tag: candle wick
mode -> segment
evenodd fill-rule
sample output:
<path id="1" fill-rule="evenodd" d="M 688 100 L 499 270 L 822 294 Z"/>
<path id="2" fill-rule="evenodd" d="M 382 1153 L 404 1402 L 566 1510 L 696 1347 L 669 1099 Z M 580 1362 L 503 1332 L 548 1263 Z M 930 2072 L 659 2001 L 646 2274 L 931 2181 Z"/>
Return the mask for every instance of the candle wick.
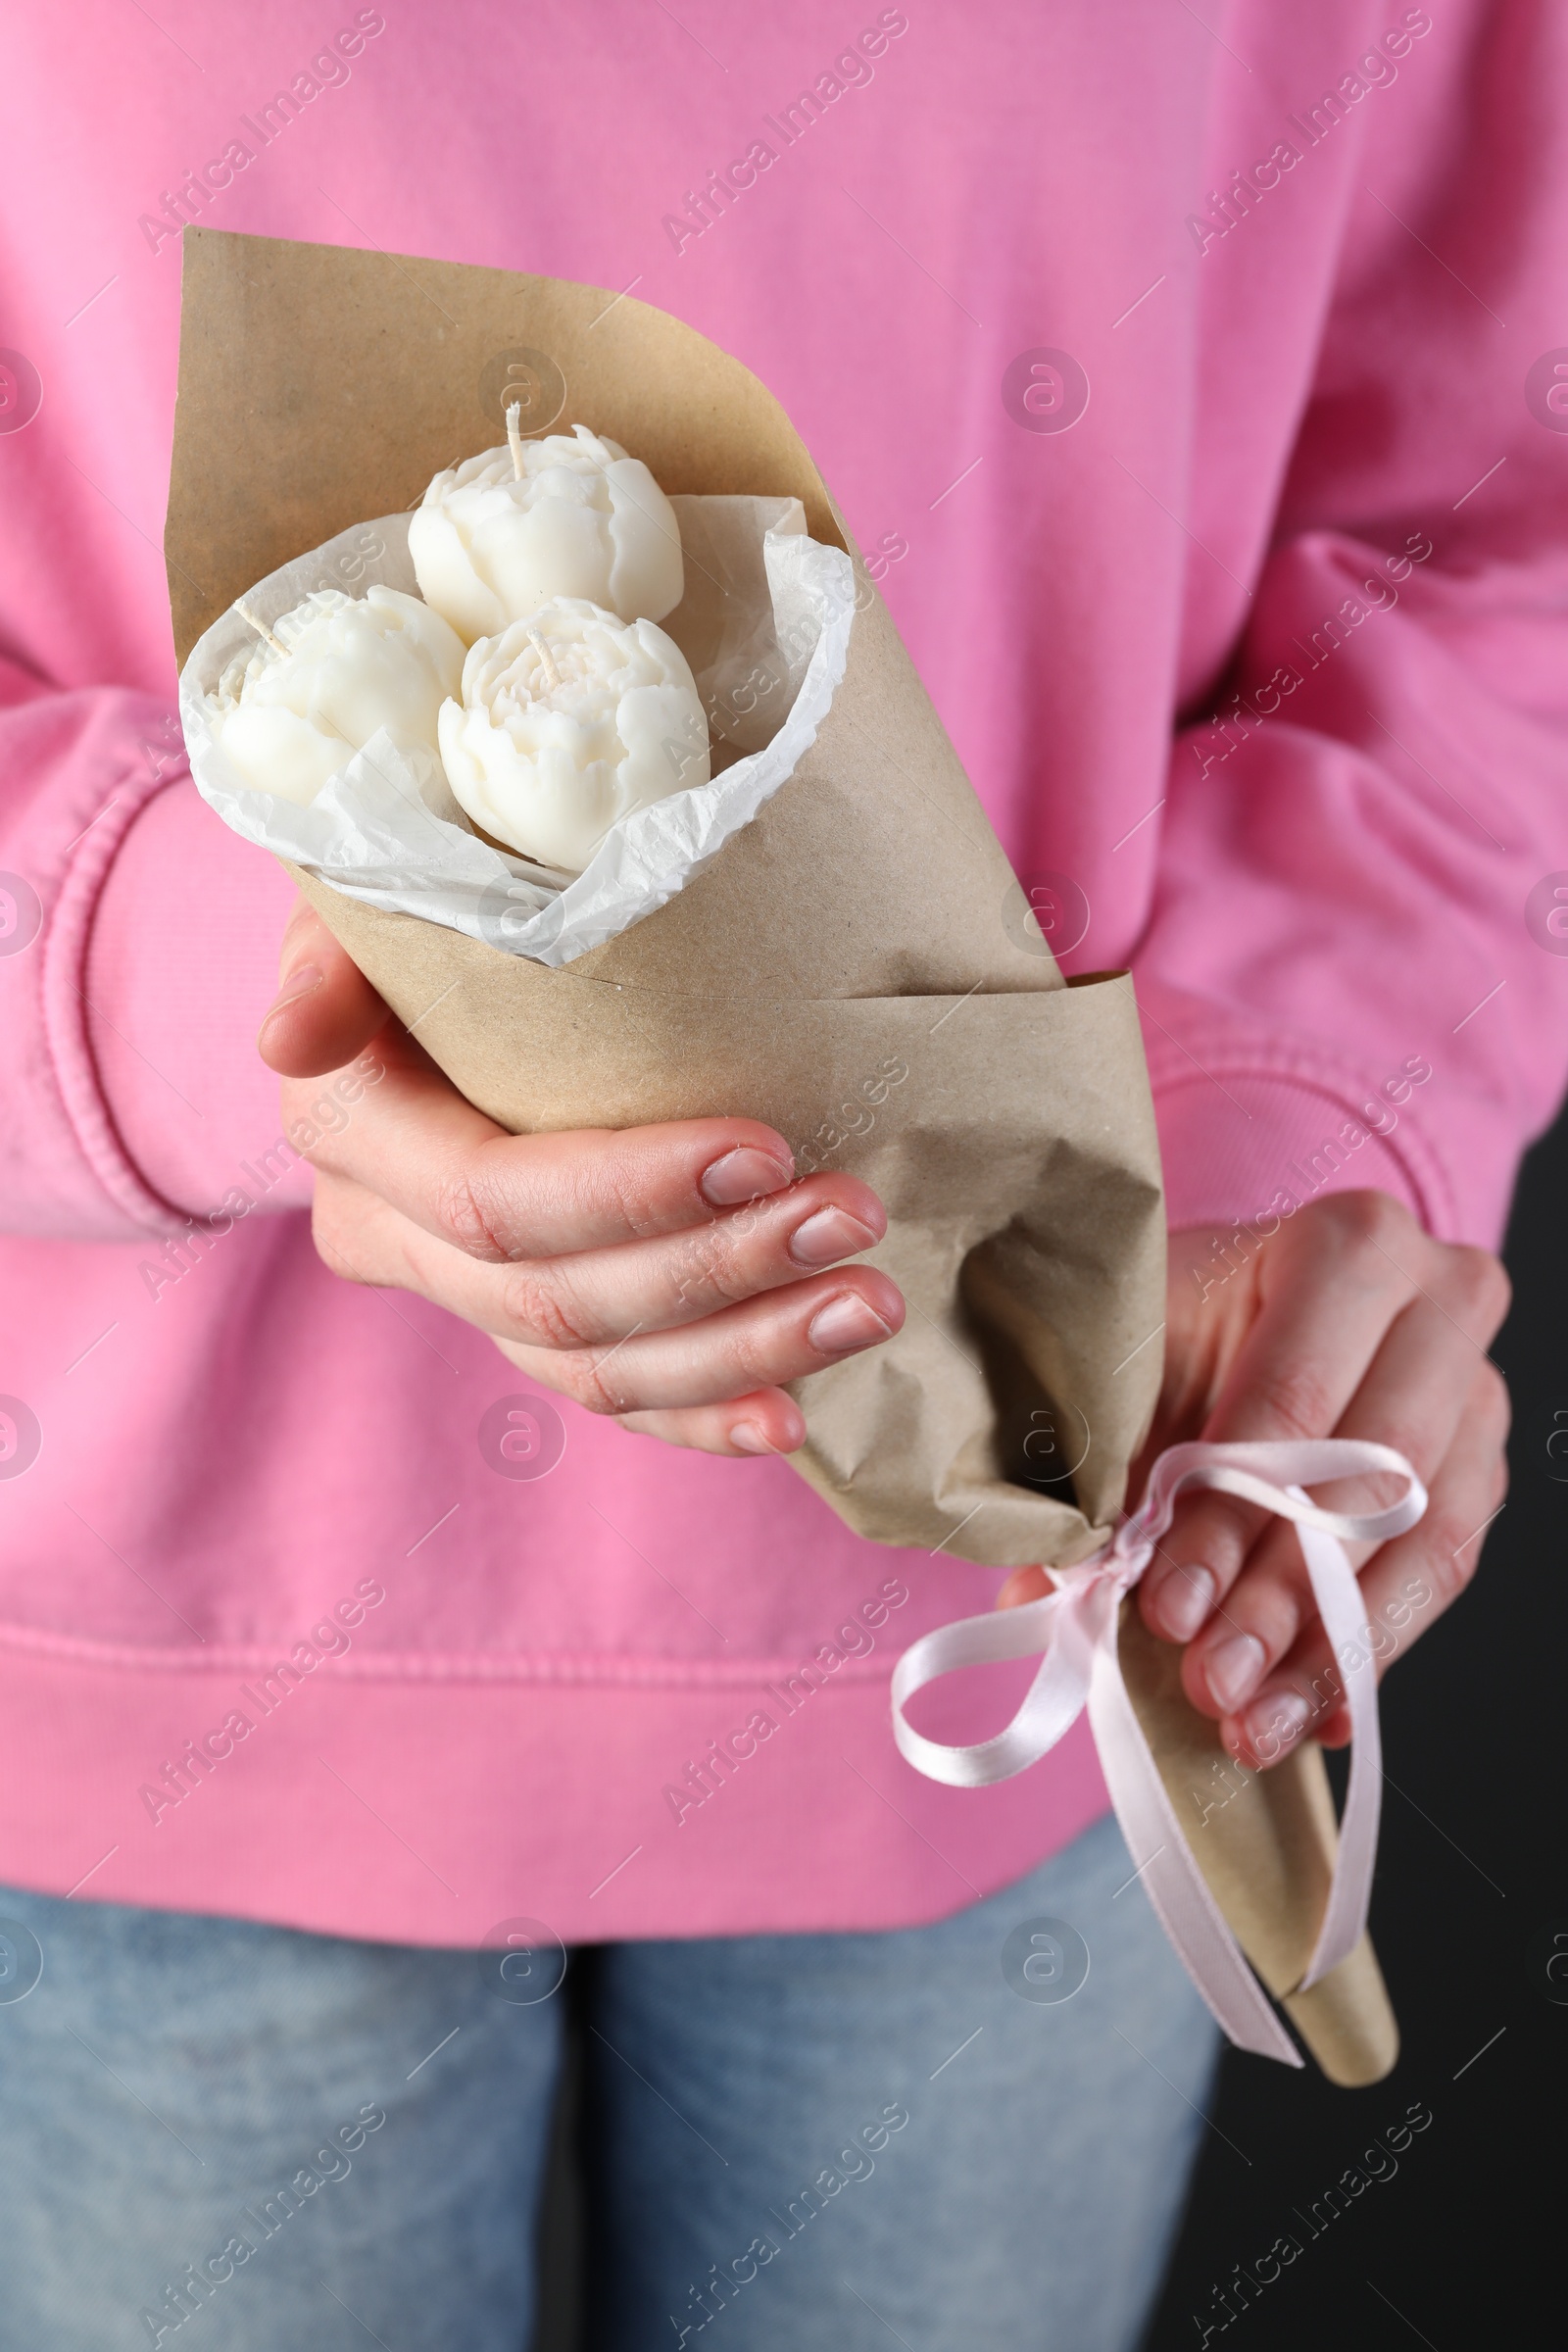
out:
<path id="1" fill-rule="evenodd" d="M 235 599 L 234 608 L 245 621 L 278 654 L 287 655 L 290 650 L 271 628 L 252 613 L 242 600 Z"/>
<path id="2" fill-rule="evenodd" d="M 552 694 L 560 688 L 562 681 L 553 660 L 547 643 L 538 631 L 530 627 L 525 631 L 529 642 L 535 651 L 543 672 L 546 692 Z"/>
<path id="3" fill-rule="evenodd" d="M 514 479 L 523 479 L 525 470 L 520 430 L 520 403 L 512 403 L 506 410 L 508 440 L 514 464 Z"/>

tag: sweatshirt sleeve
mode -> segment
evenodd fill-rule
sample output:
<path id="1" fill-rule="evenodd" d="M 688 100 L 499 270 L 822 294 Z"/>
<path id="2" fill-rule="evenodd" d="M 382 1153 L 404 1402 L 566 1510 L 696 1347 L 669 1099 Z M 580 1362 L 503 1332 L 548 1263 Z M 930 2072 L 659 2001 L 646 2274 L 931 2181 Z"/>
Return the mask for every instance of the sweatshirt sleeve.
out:
<path id="1" fill-rule="evenodd" d="M 1561 629 L 1568 603 L 1568 351 L 1553 351 L 1568 239 L 1550 146 L 1520 150 L 1544 61 L 1506 31 L 1478 37 L 1463 106 L 1430 113 L 1411 149 L 1370 154 L 1345 226 L 1310 396 L 1231 664 L 1176 733 L 1152 917 L 1136 959 L 1174 1226 L 1277 1219 L 1325 1191 L 1371 1184 L 1396 1194 L 1440 1237 L 1497 1246 L 1521 1151 L 1550 1119 L 1568 1078 L 1568 675 Z M 1224 485 L 1223 452 L 1207 452 L 1210 477 Z"/>
<path id="2" fill-rule="evenodd" d="M 254 1030 L 274 989 L 277 943 L 291 895 L 286 876 L 226 833 L 190 785 L 175 714 L 159 696 L 118 686 L 60 692 L 0 662 L 0 1080 L 9 1112 L 0 1129 L 0 1231 L 79 1240 L 124 1241 L 206 1212 L 235 1179 L 236 1164 L 277 1143 L 276 1083 L 255 1054 Z M 293 1164 L 262 1203 L 272 1210 L 309 1200 L 309 1171 Z"/>

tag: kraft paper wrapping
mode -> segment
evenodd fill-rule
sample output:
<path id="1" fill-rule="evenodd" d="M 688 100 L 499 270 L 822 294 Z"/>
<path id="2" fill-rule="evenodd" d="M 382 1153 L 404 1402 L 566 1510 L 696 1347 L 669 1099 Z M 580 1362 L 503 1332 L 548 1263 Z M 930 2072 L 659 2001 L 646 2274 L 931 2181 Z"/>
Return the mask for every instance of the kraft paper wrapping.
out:
<path id="1" fill-rule="evenodd" d="M 741 1113 L 772 1123 L 809 1165 L 849 1168 L 878 1190 L 891 1223 L 874 1259 L 899 1283 L 910 1311 L 897 1340 L 797 1385 L 809 1435 L 794 1466 L 863 1536 L 1002 1567 L 1085 1559 L 1109 1534 L 1159 1389 L 1165 1243 L 1157 1147 L 1130 978 L 1122 973 L 1064 983 L 872 583 L 857 563 L 847 661 L 787 779 L 671 899 L 613 936 L 551 963 L 509 954 L 452 924 L 367 904 L 289 862 L 337 937 L 466 1096 L 514 1132 Z M 644 459 L 681 513 L 686 548 L 701 547 L 702 501 L 798 501 L 818 547 L 855 553 L 841 514 L 780 406 L 747 370 L 689 327 L 632 298 L 547 277 L 186 228 L 179 387 L 166 546 L 178 661 L 255 585 L 326 541 L 344 546 L 349 587 L 366 518 L 405 514 L 436 471 L 503 438 L 505 401 L 521 398 L 525 434 L 585 422 Z M 1260 1778 L 1193 1832 L 1194 1851 L 1244 1946 L 1333 2080 L 1365 2081 L 1387 2070 L 1397 2038 L 1368 1943 L 1309 1996 L 1293 1996 L 1319 1917 L 1336 1836 L 1320 1755 L 1307 1750 Z M 1215 1731 L 1180 1695 L 1178 1651 L 1152 1642 L 1127 1612 L 1127 1675 L 1178 1812 L 1204 1802 L 1220 1753 Z M 713 565 L 700 565 L 670 628 L 700 664 L 712 616 Z M 763 747 L 733 724 L 713 767 Z"/>
<path id="2" fill-rule="evenodd" d="M 1158 1388 L 1164 1268 L 1158 1153 L 1131 982 L 1122 974 L 1065 985 L 874 587 L 858 565 L 846 667 L 790 777 L 678 894 L 624 931 L 553 968 L 441 923 L 361 903 L 306 871 L 301 884 L 356 960 L 466 1096 L 514 1132 L 741 1113 L 775 1125 L 807 1164 L 851 1169 L 878 1190 L 891 1223 L 873 1258 L 901 1285 L 909 1314 L 896 1340 L 798 1384 L 808 1437 L 794 1465 L 858 1533 L 1002 1567 L 1085 1558 L 1110 1532 Z M 522 388 L 525 431 L 584 422 L 641 456 L 672 496 L 800 500 L 810 539 L 854 554 L 840 515 L 781 408 L 745 368 L 682 323 L 628 297 L 553 279 L 190 228 L 186 233 L 179 391 L 166 547 L 179 659 L 257 582 L 354 525 L 408 510 L 435 471 L 501 438 L 504 398 Z"/>
<path id="3" fill-rule="evenodd" d="M 1132 1601 L 1123 1602 L 1118 1644 L 1124 1679 L 1175 1811 L 1211 1891 L 1254 1970 L 1332 2082 L 1349 2088 L 1384 2080 L 1397 2060 L 1399 2043 L 1397 2025 L 1368 1935 L 1312 1988 L 1300 1990 L 1322 1920 L 1338 1843 L 1338 1829 L 1321 1747 L 1302 1744 L 1265 1772 L 1247 1771 L 1222 1747 L 1217 1725 L 1194 1711 L 1180 1688 L 1181 1650 L 1151 1636 Z"/>

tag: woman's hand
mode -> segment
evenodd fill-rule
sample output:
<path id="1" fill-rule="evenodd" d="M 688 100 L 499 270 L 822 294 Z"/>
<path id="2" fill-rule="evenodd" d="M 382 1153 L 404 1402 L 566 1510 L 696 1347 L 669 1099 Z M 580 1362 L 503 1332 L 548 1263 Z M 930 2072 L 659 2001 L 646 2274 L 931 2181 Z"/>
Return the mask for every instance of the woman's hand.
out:
<path id="1" fill-rule="evenodd" d="M 887 1217 L 871 1189 L 849 1174 L 817 1174 L 796 1183 L 789 1145 L 772 1129 L 748 1119 L 710 1118 L 636 1128 L 514 1137 L 466 1103 L 400 1024 L 303 899 L 284 933 L 281 990 L 259 1035 L 261 1054 L 282 1077 L 285 1127 L 307 1118 L 320 1089 L 300 1083 L 345 1065 L 372 1040 L 385 1075 L 355 1102 L 351 1117 L 308 1150 L 317 1172 L 313 1234 L 325 1264 L 350 1280 L 415 1291 L 491 1335 L 510 1361 L 534 1380 L 646 1434 L 725 1455 L 793 1451 L 806 1435 L 802 1413 L 780 1385 L 889 1338 L 904 1322 L 902 1295 L 888 1277 L 867 1266 L 824 1272 L 881 1240 Z"/>
<path id="2" fill-rule="evenodd" d="M 1359 1547 L 1360 1581 L 1380 1672 L 1461 1593 L 1476 1569 L 1484 1532 L 1506 1493 L 1507 1392 L 1485 1352 L 1506 1312 L 1510 1289 L 1500 1264 L 1485 1250 L 1434 1242 L 1390 1196 L 1371 1191 L 1335 1194 L 1301 1208 L 1263 1243 L 1234 1244 L 1217 1259 L 1210 1228 L 1171 1235 L 1164 1383 L 1152 1432 L 1130 1484 L 1135 1500 L 1156 1453 L 1177 1441 L 1300 1440 L 1332 1436 L 1376 1440 L 1404 1453 L 1431 1492 L 1428 1511 L 1416 1528 L 1378 1548 Z M 1226 1495 L 1185 1495 L 1138 1592 L 1146 1624 L 1166 1641 L 1187 1643 L 1182 1682 L 1193 1706 L 1219 1723 L 1226 1745 L 1248 1765 L 1271 1764 L 1308 1734 L 1333 1746 L 1349 1737 L 1339 1677 L 1294 1532 L 1274 1515 Z M 1388 1483 L 1356 1480 L 1316 1491 L 1331 1507 L 1365 1510 L 1389 1499 Z M 1043 1571 L 1029 1569 L 1007 1580 L 998 1605 L 1014 1605 L 1047 1590 Z"/>

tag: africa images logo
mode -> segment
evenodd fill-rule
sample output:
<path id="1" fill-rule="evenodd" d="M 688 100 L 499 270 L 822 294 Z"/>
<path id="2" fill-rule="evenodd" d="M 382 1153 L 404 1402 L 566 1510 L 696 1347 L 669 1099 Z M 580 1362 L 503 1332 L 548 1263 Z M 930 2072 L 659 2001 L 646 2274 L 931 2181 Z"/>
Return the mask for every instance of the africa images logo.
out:
<path id="1" fill-rule="evenodd" d="M 566 1431 L 559 1411 L 543 1396 L 530 1391 L 504 1395 L 487 1408 L 478 1425 L 477 1437 L 480 1453 L 493 1471 L 509 1480 L 531 1481 L 545 1477 L 561 1462 L 566 1446 Z"/>

